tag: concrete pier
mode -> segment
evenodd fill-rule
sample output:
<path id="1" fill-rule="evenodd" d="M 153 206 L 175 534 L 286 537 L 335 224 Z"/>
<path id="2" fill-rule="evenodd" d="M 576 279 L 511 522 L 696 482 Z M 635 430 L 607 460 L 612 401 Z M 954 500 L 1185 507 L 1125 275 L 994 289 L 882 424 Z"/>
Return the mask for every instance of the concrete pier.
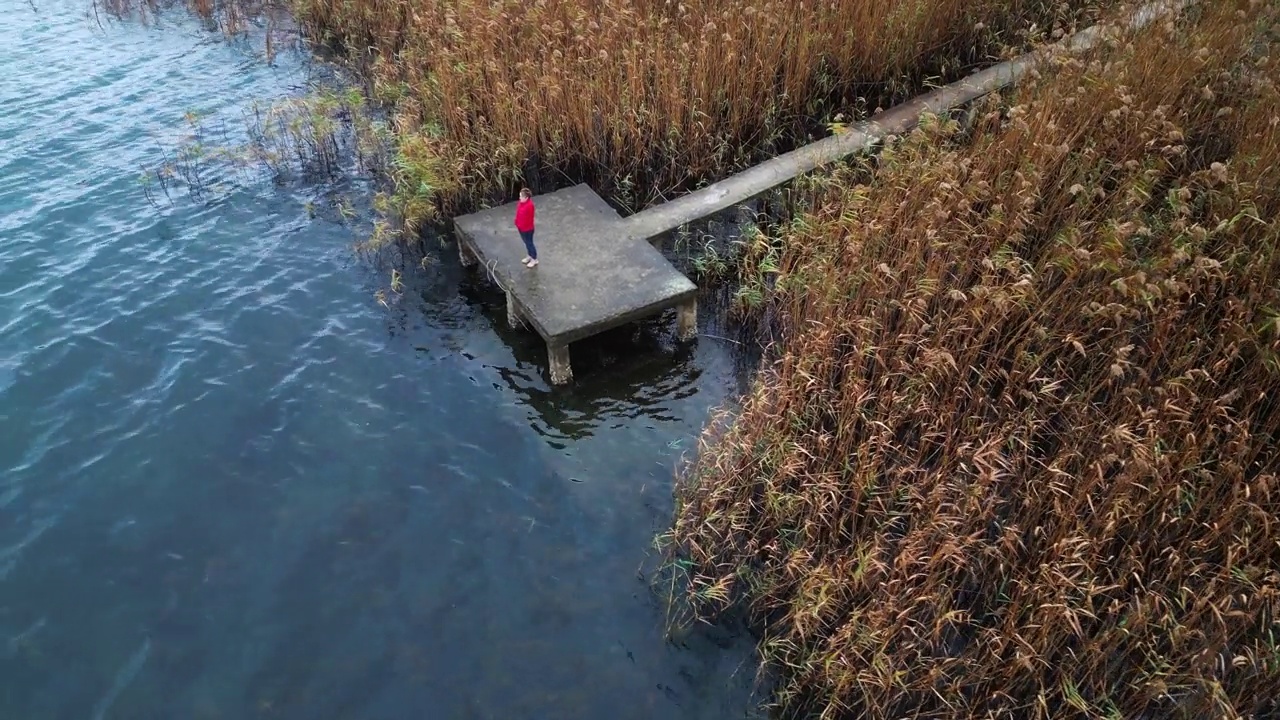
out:
<path id="1" fill-rule="evenodd" d="M 540 264 L 531 270 L 519 263 L 526 253 L 514 225 L 515 203 L 455 218 L 454 225 L 463 265 L 479 264 L 507 294 L 507 318 L 513 327 L 524 325 L 536 330 L 547 344 L 551 382 L 560 385 L 573 379 L 568 346 L 575 341 L 672 308 L 679 308 L 677 335 L 684 341 L 696 336 L 696 286 L 645 239 L 626 232 L 622 218 L 585 184 L 535 197 L 537 216 L 535 238 Z"/>

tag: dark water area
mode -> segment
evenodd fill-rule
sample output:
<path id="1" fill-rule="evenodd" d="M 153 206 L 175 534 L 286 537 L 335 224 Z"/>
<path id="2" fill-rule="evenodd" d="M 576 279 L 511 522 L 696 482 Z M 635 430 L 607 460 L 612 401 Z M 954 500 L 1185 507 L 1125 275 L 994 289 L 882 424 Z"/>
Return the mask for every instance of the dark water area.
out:
<path id="1" fill-rule="evenodd" d="M 751 712 L 754 659 L 749 638 L 695 632 L 679 645 L 664 641 L 662 599 L 639 575 L 654 535 L 670 521 L 672 468 L 691 448 L 710 411 L 739 392 L 743 365 L 733 343 L 708 335 L 686 350 L 672 342 L 670 318 L 574 348 L 577 385 L 555 392 L 546 384 L 544 351 L 535 337 L 506 329 L 501 297 L 442 250 L 440 265 L 409 277 L 405 292 L 384 306 L 373 299 L 385 275 L 352 253 L 352 230 L 308 213 L 316 189 L 231 182 L 210 197 L 149 204 L 138 183 L 142 167 L 157 164 L 188 110 L 235 126 L 249 102 L 296 94 L 310 77 L 306 57 L 280 55 L 273 64 L 174 15 L 161 27 L 95 22 L 83 0 L 0 0 L 0 719 L 139 718 L 732 718 Z"/>

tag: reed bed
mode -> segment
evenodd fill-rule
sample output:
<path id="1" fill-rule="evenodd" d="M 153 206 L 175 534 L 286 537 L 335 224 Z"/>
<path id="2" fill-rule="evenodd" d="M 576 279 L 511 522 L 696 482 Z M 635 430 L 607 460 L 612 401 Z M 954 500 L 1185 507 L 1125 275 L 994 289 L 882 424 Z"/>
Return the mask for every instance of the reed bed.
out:
<path id="1" fill-rule="evenodd" d="M 398 206 L 411 219 L 506 195 L 523 182 L 544 188 L 586 179 L 623 205 L 642 205 L 828 132 L 823 123 L 854 118 L 870 104 L 900 99 L 920 90 L 930 77 L 951 77 L 1007 47 L 1065 31 L 1111 0 L 679 0 L 295 0 L 295 11 L 311 38 L 345 52 L 366 67 L 375 95 L 393 108 L 401 152 Z"/>
<path id="2" fill-rule="evenodd" d="M 714 423 L 678 484 L 676 521 L 665 545 L 682 590 L 680 607 L 703 621 L 742 611 L 760 632 L 764 665 L 779 674 L 777 703 L 785 715 L 825 718 L 1272 718 L 1280 716 L 1280 281 L 1279 94 L 1274 51 L 1279 10 L 1269 3 L 1223 0 L 1135 37 L 1122 36 L 1085 58 L 1057 57 L 1043 78 L 984 109 L 973 134 L 960 140 L 954 123 L 936 119 L 884 152 L 870 186 L 852 186 L 839 173 L 773 246 L 782 258 L 769 300 L 786 336 L 739 411 Z"/>

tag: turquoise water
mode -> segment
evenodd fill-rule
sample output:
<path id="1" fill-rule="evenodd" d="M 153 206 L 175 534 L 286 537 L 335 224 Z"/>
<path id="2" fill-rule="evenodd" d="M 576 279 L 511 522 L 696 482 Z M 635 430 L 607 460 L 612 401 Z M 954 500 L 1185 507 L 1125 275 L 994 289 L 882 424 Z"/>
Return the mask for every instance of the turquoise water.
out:
<path id="1" fill-rule="evenodd" d="M 678 350 L 663 322 L 574 348 L 578 385 L 553 393 L 544 380 L 544 352 L 535 338 L 506 329 L 501 297 L 443 252 L 440 266 L 408 276 L 407 290 L 384 307 L 373 299 L 387 272 L 354 256 L 352 230 L 307 212 L 321 189 L 226 181 L 224 190 L 199 200 L 180 194 L 153 207 L 139 188 L 139 168 L 159 162 L 189 109 L 234 130 L 248 102 L 296 94 L 309 78 L 304 57 L 281 56 L 268 66 L 252 50 L 207 34 L 198 24 L 171 19 L 161 27 L 95 22 L 82 0 L 0 0 L 0 718 L 729 718 L 751 707 L 751 652 L 745 638 L 695 636 L 680 647 L 663 641 L 663 606 L 638 575 L 653 535 L 669 520 L 671 471 L 714 407 L 729 399 L 740 374 L 731 344 L 705 336 L 692 350 Z"/>

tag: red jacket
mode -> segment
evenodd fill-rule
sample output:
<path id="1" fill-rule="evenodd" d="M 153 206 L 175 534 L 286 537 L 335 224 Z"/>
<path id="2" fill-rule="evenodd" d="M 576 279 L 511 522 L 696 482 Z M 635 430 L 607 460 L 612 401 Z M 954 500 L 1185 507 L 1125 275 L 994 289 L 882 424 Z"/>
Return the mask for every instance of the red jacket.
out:
<path id="1" fill-rule="evenodd" d="M 518 230 L 522 232 L 529 232 L 534 230 L 535 204 L 531 199 L 526 201 L 520 201 L 517 206 L 515 218 L 515 224 Z"/>

